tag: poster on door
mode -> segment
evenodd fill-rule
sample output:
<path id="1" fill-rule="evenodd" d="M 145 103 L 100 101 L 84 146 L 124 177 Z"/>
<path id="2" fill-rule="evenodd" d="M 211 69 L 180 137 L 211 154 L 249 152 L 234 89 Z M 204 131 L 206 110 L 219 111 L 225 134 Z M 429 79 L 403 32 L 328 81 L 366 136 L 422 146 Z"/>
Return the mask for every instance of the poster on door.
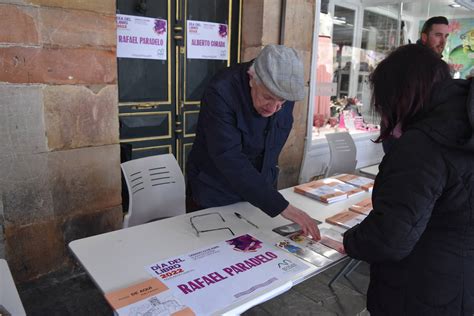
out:
<path id="1" fill-rule="evenodd" d="M 116 18 L 117 28 L 117 57 L 124 58 L 167 60 L 167 21 L 163 19 L 117 14 Z"/>
<path id="2" fill-rule="evenodd" d="M 190 59 L 228 60 L 228 25 L 216 23 L 190 20 L 187 20 L 187 35 L 186 33 L 187 41 L 187 58 Z"/>

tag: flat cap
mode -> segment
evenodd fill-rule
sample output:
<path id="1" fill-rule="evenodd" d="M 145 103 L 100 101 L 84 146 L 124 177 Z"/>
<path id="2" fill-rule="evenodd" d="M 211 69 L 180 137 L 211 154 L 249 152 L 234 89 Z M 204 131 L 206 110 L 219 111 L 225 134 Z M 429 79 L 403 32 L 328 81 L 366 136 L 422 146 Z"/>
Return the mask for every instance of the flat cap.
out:
<path id="1" fill-rule="evenodd" d="M 275 45 L 271 44 L 264 47 L 264 48 L 254 61 L 254 68 L 257 76 L 267 89 L 275 95 L 285 100 L 294 101 L 302 100 L 305 96 L 304 87 L 304 72 L 303 65 L 297 54 L 296 50 L 280 45 Z"/>

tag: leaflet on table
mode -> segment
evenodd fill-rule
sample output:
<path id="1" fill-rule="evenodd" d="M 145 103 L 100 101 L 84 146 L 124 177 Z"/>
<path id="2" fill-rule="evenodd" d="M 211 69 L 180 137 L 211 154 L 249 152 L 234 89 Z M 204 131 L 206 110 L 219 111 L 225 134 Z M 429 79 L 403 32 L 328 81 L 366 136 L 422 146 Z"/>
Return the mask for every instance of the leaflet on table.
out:
<path id="1" fill-rule="evenodd" d="M 198 315 L 207 315 L 222 309 L 235 302 L 252 296 L 266 289 L 272 289 L 277 285 L 288 281 L 293 276 L 309 268 L 309 266 L 273 247 L 268 245 L 249 235 L 243 235 L 232 239 L 221 242 L 209 247 L 190 253 L 154 263 L 145 267 L 148 273 L 162 281 L 180 302 L 188 306 Z"/>
<path id="2" fill-rule="evenodd" d="M 188 307 L 182 304 L 168 288 L 168 287 L 156 278 L 152 278 L 143 282 L 115 291 L 105 294 L 106 299 L 115 311 L 117 315 L 138 316 L 145 315 L 164 315 L 187 316 L 195 315 L 193 311 Z"/>

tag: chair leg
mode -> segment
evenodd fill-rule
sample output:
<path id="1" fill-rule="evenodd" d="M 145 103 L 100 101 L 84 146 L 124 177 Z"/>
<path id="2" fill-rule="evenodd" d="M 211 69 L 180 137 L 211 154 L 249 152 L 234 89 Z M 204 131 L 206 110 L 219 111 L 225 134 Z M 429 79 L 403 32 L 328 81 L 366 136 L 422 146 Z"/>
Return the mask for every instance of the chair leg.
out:
<path id="1" fill-rule="evenodd" d="M 355 259 L 350 259 L 350 261 L 346 263 L 342 269 L 338 272 L 328 284 L 331 288 L 332 286 L 332 284 L 339 279 L 341 275 L 345 274 L 350 268 L 352 264 L 352 263 L 358 261 Z"/>
<path id="2" fill-rule="evenodd" d="M 362 261 L 359 261 L 354 259 L 352 260 L 356 261 L 353 265 L 343 276 L 347 278 L 349 274 L 350 274 L 358 267 L 361 262 Z"/>

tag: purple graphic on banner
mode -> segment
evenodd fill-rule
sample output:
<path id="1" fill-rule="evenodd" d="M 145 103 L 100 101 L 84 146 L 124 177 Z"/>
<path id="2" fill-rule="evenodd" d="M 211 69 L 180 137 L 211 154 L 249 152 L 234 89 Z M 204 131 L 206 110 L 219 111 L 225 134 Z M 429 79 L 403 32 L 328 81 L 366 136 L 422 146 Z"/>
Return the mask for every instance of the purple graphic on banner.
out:
<path id="1" fill-rule="evenodd" d="M 234 245 L 234 250 L 238 251 L 247 252 L 254 252 L 258 249 L 262 247 L 262 242 L 247 234 L 240 236 L 230 240 L 225 241 L 230 245 Z"/>
<path id="2" fill-rule="evenodd" d="M 219 27 L 219 35 L 224 38 L 225 36 L 226 38 L 228 33 L 227 29 L 227 25 L 223 24 L 220 24 Z"/>
<path id="3" fill-rule="evenodd" d="M 154 31 L 159 35 L 164 34 L 166 31 L 166 24 L 167 24 L 165 20 L 157 19 L 156 18 L 154 25 Z"/>

